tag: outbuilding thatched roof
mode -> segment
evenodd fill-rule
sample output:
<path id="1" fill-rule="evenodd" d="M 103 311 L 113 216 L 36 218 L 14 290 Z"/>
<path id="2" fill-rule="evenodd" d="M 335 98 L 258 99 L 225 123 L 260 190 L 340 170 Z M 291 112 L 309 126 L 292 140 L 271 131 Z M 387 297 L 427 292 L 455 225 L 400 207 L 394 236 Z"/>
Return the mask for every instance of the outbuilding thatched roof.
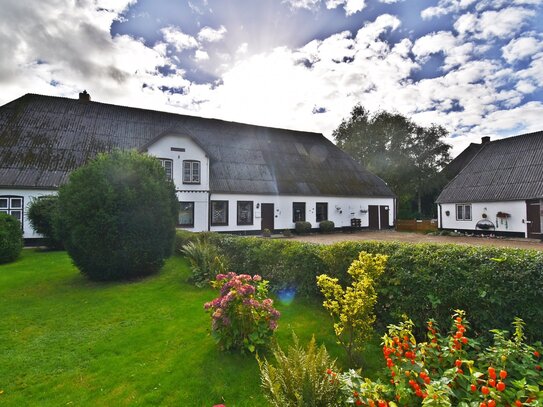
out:
<path id="1" fill-rule="evenodd" d="M 437 203 L 462 203 L 519 200 L 543 198 L 543 131 L 531 133 L 484 143 L 465 165 L 455 178 L 448 183 L 436 200 Z"/>

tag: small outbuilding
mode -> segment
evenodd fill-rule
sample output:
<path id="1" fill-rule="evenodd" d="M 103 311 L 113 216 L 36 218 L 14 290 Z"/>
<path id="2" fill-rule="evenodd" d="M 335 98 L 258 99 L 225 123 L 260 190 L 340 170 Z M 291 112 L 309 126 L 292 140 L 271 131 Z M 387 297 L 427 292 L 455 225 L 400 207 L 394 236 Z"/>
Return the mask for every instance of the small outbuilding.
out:
<path id="1" fill-rule="evenodd" d="M 449 171 L 454 177 L 445 187 L 437 198 L 439 228 L 449 230 L 491 233 L 501 235 L 513 235 L 539 239 L 542 237 L 541 224 L 543 201 L 543 131 L 491 141 L 489 137 L 483 137 L 481 144 L 472 144 L 449 165 Z"/>

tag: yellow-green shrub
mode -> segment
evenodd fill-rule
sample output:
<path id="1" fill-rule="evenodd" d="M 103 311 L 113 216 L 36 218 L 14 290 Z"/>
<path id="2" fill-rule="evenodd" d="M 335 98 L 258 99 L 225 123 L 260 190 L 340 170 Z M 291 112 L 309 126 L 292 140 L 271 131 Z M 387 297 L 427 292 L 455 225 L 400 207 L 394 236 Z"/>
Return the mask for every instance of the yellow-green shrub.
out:
<path id="1" fill-rule="evenodd" d="M 325 298 L 323 305 L 328 311 L 334 320 L 334 330 L 339 342 L 346 350 L 350 363 L 354 363 L 356 356 L 361 350 L 363 345 L 371 335 L 375 320 L 374 309 L 377 298 L 377 294 L 374 281 L 384 272 L 387 259 L 387 256 L 378 254 L 374 255 L 361 251 L 357 260 L 353 261 L 347 272 L 352 277 L 352 284 L 344 290 L 336 278 L 332 278 L 324 274 L 317 277 L 317 284 Z"/>

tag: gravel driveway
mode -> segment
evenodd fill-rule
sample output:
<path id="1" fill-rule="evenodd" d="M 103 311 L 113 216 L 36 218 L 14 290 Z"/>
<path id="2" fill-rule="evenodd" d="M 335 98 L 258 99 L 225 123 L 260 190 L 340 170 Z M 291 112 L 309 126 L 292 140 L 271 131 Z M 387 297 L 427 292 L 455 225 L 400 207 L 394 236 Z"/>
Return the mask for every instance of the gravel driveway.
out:
<path id="1" fill-rule="evenodd" d="M 434 243 L 441 244 L 450 243 L 468 245 L 486 246 L 507 247 L 527 249 L 543 250 L 543 242 L 533 239 L 511 238 L 466 237 L 436 236 L 406 232 L 399 232 L 392 230 L 384 231 L 367 231 L 352 233 L 338 233 L 325 235 L 321 234 L 314 234 L 306 236 L 295 236 L 293 239 L 308 242 L 327 244 L 343 241 L 366 240 L 395 241 L 417 243 Z"/>

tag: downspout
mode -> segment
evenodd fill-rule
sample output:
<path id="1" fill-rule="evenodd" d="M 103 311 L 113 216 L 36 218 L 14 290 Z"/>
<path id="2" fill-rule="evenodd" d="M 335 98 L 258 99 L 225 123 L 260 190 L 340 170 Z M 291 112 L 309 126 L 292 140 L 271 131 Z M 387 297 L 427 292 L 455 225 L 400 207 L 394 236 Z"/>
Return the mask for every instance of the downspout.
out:
<path id="1" fill-rule="evenodd" d="M 209 189 L 208 192 L 208 205 L 207 209 L 208 215 L 208 225 L 207 230 L 210 231 L 211 215 L 210 201 L 211 201 L 210 197 L 211 193 Z"/>

